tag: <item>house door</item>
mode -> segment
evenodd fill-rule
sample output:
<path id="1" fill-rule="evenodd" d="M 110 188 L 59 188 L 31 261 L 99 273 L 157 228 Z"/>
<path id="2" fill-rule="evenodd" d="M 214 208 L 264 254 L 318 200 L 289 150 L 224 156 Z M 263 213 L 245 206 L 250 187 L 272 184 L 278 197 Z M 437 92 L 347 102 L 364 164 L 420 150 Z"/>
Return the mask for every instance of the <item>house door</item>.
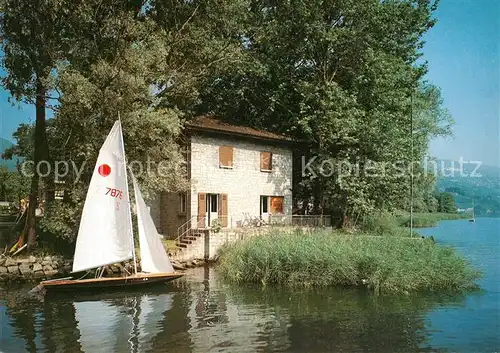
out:
<path id="1" fill-rule="evenodd" d="M 207 203 L 206 207 L 207 213 L 207 217 L 206 215 L 207 222 L 206 226 L 209 227 L 211 226 L 213 221 L 218 218 L 219 194 L 207 194 Z"/>
<path id="2" fill-rule="evenodd" d="M 269 197 L 267 196 L 261 196 L 260 199 L 260 213 L 261 219 L 267 222 L 269 221 Z"/>

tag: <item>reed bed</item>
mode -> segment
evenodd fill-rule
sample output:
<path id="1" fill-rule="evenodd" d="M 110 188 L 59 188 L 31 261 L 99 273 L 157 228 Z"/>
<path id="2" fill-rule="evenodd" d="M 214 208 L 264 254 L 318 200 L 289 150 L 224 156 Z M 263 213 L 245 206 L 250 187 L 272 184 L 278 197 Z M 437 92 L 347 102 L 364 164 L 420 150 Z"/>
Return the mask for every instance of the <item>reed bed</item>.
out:
<path id="1" fill-rule="evenodd" d="M 413 218 L 413 225 L 415 228 L 432 227 L 437 226 L 440 221 L 447 220 L 452 220 L 467 219 L 471 217 L 471 214 L 461 213 L 414 213 Z M 403 213 L 396 216 L 397 221 L 401 226 L 410 227 L 410 213 Z"/>
<path id="2" fill-rule="evenodd" d="M 225 279 L 237 283 L 260 283 L 264 285 L 276 284 L 297 287 L 356 286 L 365 286 L 377 292 L 398 293 L 447 291 L 452 292 L 462 292 L 477 289 L 475 282 L 482 274 L 474 269 L 465 258 L 456 253 L 454 249 L 434 244 L 432 241 L 415 238 L 391 236 L 347 235 L 337 232 L 319 232 L 307 235 L 297 232 L 290 234 L 275 232 L 227 245 L 221 249 L 218 268 Z"/>

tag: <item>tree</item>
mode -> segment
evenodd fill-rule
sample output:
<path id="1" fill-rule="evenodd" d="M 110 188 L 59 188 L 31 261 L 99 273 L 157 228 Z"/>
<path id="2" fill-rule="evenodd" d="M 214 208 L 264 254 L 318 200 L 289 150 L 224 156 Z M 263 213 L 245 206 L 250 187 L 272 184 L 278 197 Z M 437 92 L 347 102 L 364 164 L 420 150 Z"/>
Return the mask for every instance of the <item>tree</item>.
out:
<path id="1" fill-rule="evenodd" d="M 67 188 L 63 202 L 55 202 L 48 208 L 42 224 L 44 230 L 70 241 L 74 241 L 87 186 L 90 180 L 99 149 L 114 121 L 120 116 L 122 122 L 127 159 L 138 179 L 146 196 L 154 198 L 164 191 L 179 191 L 187 189 L 188 181 L 181 150 L 178 144 L 183 120 L 197 100 L 198 85 L 205 72 L 216 69 L 232 60 L 236 60 L 239 43 L 214 22 L 234 25 L 232 16 L 242 7 L 240 2 L 220 2 L 215 10 L 209 1 L 170 3 L 168 8 L 161 2 L 151 2 L 146 6 L 137 6 L 131 1 L 98 1 L 89 8 L 80 9 L 80 21 L 72 27 L 79 49 L 74 51 L 68 61 L 58 67 L 57 87 L 61 95 L 53 122 L 47 132 L 53 160 L 73 162 L 74 166 L 63 179 Z M 94 28 L 100 28 L 99 33 L 94 33 Z M 101 11 L 94 11 L 96 5 Z"/>
<path id="2" fill-rule="evenodd" d="M 422 35 L 436 23 L 432 16 L 437 4 L 432 1 L 317 1 L 304 3 L 252 1 L 244 35 L 245 47 L 243 63 L 206 78 L 198 111 L 205 113 L 212 112 L 233 121 L 288 134 L 309 142 L 309 149 L 299 152 L 318 161 L 304 174 L 295 194 L 312 196 L 315 212 L 334 212 L 341 221 L 347 217 L 354 219 L 375 209 L 406 208 L 409 203 L 410 174 L 408 165 L 423 158 L 430 138 L 448 133 L 450 116 L 442 109 L 439 89 L 421 82 L 427 65 L 417 63 L 423 43 Z M 413 94 L 415 130 L 410 130 L 410 111 Z M 321 174 L 321 161 L 326 161 L 330 171 Z M 414 154 L 409 153 L 412 133 L 415 139 Z"/>
<path id="3" fill-rule="evenodd" d="M 456 213 L 457 209 L 453 195 L 453 194 L 447 192 L 443 192 L 439 194 L 439 207 L 438 205 L 439 212 L 450 213 Z"/>
<path id="4" fill-rule="evenodd" d="M 19 205 L 21 199 L 25 198 L 29 191 L 29 180 L 18 171 L 10 171 L 4 166 L 0 166 L 0 200 L 13 202 Z"/>
<path id="5" fill-rule="evenodd" d="M 244 0 L 226 0 L 212 1 L 208 0 L 176 1 L 167 2 L 155 0 L 150 2 L 146 12 L 146 17 L 152 20 L 157 26 L 155 30 L 156 34 L 157 58 L 161 64 L 155 66 L 154 81 L 161 106 L 171 108 L 178 108 L 189 116 L 201 101 L 200 92 L 200 85 L 209 77 L 219 77 L 232 67 L 243 65 L 245 61 L 243 55 L 244 43 L 242 36 L 248 23 L 248 9 L 250 1 Z"/>
<path id="6" fill-rule="evenodd" d="M 47 101 L 52 88 L 53 72 L 56 65 L 63 57 L 63 53 L 68 51 L 65 47 L 66 42 L 63 29 L 68 18 L 68 2 L 61 0 L 46 1 L 42 0 L 3 0 L 0 18 L 0 44 L 3 51 L 2 65 L 8 74 L 0 81 L 16 100 L 35 105 L 36 110 L 33 154 L 31 158 L 36 166 L 40 161 L 48 159 L 48 151 L 45 126 Z M 18 246 L 23 246 L 27 234 L 28 242 L 28 251 L 34 245 L 36 228 L 35 210 L 37 205 L 37 197 L 39 186 L 39 175 L 35 172 L 31 180 L 28 214 L 25 227 L 18 241 Z"/>

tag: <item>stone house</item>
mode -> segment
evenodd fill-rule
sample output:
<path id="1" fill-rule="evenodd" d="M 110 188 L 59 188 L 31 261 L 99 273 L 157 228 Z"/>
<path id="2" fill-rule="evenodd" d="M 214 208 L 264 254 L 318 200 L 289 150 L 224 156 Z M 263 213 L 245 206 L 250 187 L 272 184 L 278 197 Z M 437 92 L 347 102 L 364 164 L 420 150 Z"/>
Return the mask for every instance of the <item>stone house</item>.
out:
<path id="1" fill-rule="evenodd" d="M 292 185 L 293 141 L 288 137 L 243 126 L 232 125 L 207 116 L 201 116 L 185 124 L 184 139 L 188 177 L 190 181 L 190 191 L 181 194 L 165 193 L 160 196 L 157 224 L 160 232 L 167 238 L 173 239 L 178 236 L 180 227 L 198 228 L 209 228 L 215 225 L 224 228 L 244 227 L 247 222 L 258 220 L 268 221 L 270 217 L 286 217 L 292 215 Z"/>

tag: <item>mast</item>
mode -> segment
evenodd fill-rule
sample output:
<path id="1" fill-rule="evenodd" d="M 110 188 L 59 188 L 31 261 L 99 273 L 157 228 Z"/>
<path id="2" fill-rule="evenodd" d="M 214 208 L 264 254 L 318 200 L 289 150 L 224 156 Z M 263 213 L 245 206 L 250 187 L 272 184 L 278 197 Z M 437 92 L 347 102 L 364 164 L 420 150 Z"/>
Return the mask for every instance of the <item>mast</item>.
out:
<path id="1" fill-rule="evenodd" d="M 135 249 L 134 238 L 133 228 L 132 221 L 132 217 L 130 217 L 130 226 L 132 230 L 131 233 L 131 241 L 133 258 L 134 266 L 134 273 L 137 274 L 137 265 Z M 125 185 L 128 196 L 129 194 L 128 182 L 127 169 L 129 168 L 125 168 Z M 125 159 L 125 154 L 123 136 L 123 131 L 121 131 L 120 137 L 122 142 L 123 154 L 123 155 Z M 129 214 L 131 214 L 130 201 L 129 199 L 128 206 L 128 210 Z M 120 129 L 121 127 L 121 123 L 120 114 L 118 111 L 118 119 L 120 123 Z M 126 161 L 123 162 L 126 163 Z"/>

